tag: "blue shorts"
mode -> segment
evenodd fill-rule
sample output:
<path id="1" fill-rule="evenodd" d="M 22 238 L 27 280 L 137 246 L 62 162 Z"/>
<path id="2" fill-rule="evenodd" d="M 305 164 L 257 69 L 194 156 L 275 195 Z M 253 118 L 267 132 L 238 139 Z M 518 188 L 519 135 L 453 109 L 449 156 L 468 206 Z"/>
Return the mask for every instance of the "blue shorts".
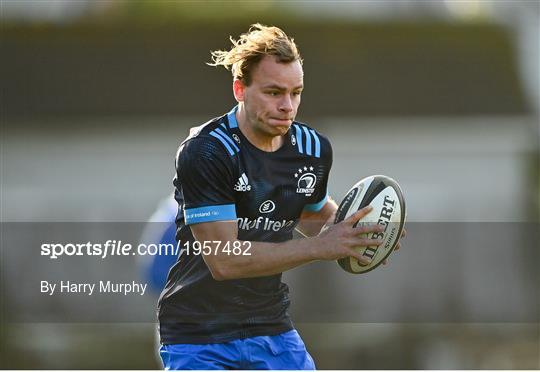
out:
<path id="1" fill-rule="evenodd" d="M 234 340 L 226 343 L 206 344 L 183 344 L 161 345 L 160 354 L 165 370 L 204 370 L 227 369 L 244 369 L 255 370 L 259 369 L 274 370 L 315 370 L 315 365 L 313 359 L 307 351 L 303 342 L 296 330 L 292 330 L 275 336 L 260 336 Z"/>

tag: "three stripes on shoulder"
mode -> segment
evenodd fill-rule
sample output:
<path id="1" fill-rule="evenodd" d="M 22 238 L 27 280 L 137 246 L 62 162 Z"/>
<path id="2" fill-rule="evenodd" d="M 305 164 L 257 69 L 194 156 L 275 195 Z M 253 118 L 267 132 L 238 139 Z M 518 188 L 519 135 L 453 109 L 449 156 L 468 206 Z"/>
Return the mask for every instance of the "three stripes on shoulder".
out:
<path id="1" fill-rule="evenodd" d="M 224 129 L 218 128 L 217 128 L 210 132 L 209 134 L 214 137 L 218 139 L 226 148 L 230 156 L 234 155 L 240 151 L 239 147 L 236 144 L 228 135 L 226 127 L 224 123 L 222 123 L 221 126 Z"/>
<path id="2" fill-rule="evenodd" d="M 294 123 L 291 129 L 293 130 L 291 137 L 293 146 L 297 147 L 299 153 L 309 155 L 320 159 L 321 149 L 320 138 L 314 130 Z M 225 147 L 230 155 L 233 156 L 238 153 L 240 149 L 230 136 L 226 128 L 225 124 L 221 123 L 221 128 L 217 128 L 210 132 L 209 134 L 220 141 Z"/>
<path id="3" fill-rule="evenodd" d="M 295 141 L 297 146 L 300 153 L 315 156 L 316 158 L 320 158 L 320 151 L 321 149 L 319 137 L 313 129 L 309 129 L 305 126 L 301 126 L 297 124 L 293 124 L 294 131 L 294 135 L 293 146 Z"/>

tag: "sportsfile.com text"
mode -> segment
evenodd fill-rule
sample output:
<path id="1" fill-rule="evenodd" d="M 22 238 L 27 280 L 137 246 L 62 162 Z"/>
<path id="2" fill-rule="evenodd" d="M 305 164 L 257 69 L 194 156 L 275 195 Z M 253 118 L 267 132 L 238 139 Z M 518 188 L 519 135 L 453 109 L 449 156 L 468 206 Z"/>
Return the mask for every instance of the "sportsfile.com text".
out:
<path id="1" fill-rule="evenodd" d="M 137 244 L 135 250 L 133 244 L 127 243 L 120 240 L 108 240 L 104 243 L 94 243 L 90 242 L 82 243 L 45 243 L 41 245 L 41 256 L 47 256 L 51 259 L 57 259 L 63 256 L 91 256 L 102 259 L 114 256 L 132 256 L 137 255 L 144 256 L 177 255 L 183 252 L 187 254 L 200 255 L 215 255 L 219 254 L 232 255 L 250 255 L 251 242 L 247 241 L 239 241 L 229 242 L 213 241 L 177 242 L 177 244 L 155 243 L 146 244 L 142 243 Z"/>

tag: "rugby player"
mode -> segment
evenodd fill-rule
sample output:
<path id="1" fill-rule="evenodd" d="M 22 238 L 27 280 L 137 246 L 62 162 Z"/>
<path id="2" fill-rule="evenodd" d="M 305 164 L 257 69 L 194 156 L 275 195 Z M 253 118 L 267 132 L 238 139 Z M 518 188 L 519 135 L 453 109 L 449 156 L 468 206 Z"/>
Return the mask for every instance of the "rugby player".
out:
<path id="1" fill-rule="evenodd" d="M 190 136 L 180 145 L 176 158 L 175 198 L 179 205 L 176 237 L 184 248 L 169 274 L 158 304 L 159 327 L 161 344 L 160 353 L 165 369 L 315 369 L 314 362 L 288 315 L 289 299 L 287 285 L 281 282 L 282 272 L 318 260 L 334 260 L 345 257 L 355 257 L 362 263 L 367 263 L 366 259 L 354 251 L 352 247 L 380 245 L 381 241 L 362 238 L 360 234 L 383 230 L 378 226 L 352 227 L 356 222 L 370 212 L 370 207 L 363 208 L 341 223 L 331 224 L 338 205 L 328 196 L 327 186 L 332 160 L 332 149 L 328 138 L 306 124 L 295 121 L 303 88 L 303 62 L 294 41 L 278 28 L 255 24 L 233 44 L 231 50 L 213 52 L 213 65 L 232 69 L 234 97 L 239 104 L 227 113 L 191 130 Z M 308 238 L 292 240 L 294 228 L 298 229 Z"/>

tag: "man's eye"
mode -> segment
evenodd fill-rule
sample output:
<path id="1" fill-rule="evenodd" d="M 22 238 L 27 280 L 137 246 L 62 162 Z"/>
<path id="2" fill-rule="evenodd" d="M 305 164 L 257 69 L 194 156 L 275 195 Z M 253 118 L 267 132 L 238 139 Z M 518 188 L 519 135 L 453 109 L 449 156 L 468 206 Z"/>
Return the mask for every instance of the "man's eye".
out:
<path id="1" fill-rule="evenodd" d="M 302 92 L 300 91 L 296 91 L 298 92 L 294 92 L 293 95 L 298 96 L 300 96 Z"/>
<path id="2" fill-rule="evenodd" d="M 270 95 L 272 96 L 276 96 L 280 93 L 273 91 L 266 93 Z"/>

